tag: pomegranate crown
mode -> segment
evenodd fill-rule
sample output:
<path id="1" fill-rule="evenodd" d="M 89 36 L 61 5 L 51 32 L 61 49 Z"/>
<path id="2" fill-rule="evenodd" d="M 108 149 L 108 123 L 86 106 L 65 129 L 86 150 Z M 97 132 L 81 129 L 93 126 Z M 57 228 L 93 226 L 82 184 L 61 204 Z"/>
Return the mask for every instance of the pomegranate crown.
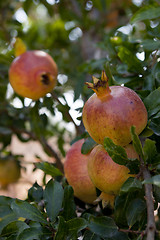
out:
<path id="1" fill-rule="evenodd" d="M 111 91 L 109 87 L 108 81 L 108 77 L 106 75 L 105 71 L 103 70 L 101 75 L 101 79 L 95 78 L 97 77 L 92 76 L 93 82 L 93 83 L 86 82 L 86 83 L 88 87 L 89 88 L 90 88 L 99 96 L 101 96 L 110 92 Z"/>

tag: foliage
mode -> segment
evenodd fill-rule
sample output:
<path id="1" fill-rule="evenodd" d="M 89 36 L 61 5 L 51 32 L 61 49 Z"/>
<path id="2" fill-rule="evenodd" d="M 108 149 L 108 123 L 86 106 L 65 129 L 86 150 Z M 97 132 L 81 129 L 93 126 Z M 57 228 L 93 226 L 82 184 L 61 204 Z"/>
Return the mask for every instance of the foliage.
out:
<path id="1" fill-rule="evenodd" d="M 34 165 L 36 169 L 41 169 L 44 173 L 44 186 L 39 186 L 36 182 L 28 191 L 28 196 L 25 201 L 4 196 L 0 196 L 0 239 L 5 240 L 30 240 L 71 239 L 118 240 L 144 239 L 147 235 L 146 227 L 148 223 L 147 211 L 149 207 L 146 198 L 146 187 L 153 185 L 154 207 L 156 211 L 156 225 L 157 229 L 155 239 L 160 239 L 160 208 L 158 208 L 160 201 L 160 97 L 160 25 L 159 21 L 160 13 L 160 2 L 155 0 L 130 1 L 94 0 L 90 1 L 70 0 L 47 0 L 31 1 L 33 0 L 13 1 L 0 1 L 0 47 L 1 51 L 0 58 L 0 147 L 1 155 L 7 155 L 8 149 L 15 134 L 21 142 L 38 141 L 48 155 L 56 160 L 55 164 L 42 161 Z M 85 136 L 86 140 L 81 152 L 87 154 L 95 144 L 85 131 L 81 118 L 83 105 L 93 92 L 84 85 L 85 81 L 91 81 L 91 74 L 100 77 L 102 70 L 106 71 L 110 85 L 123 85 L 136 91 L 143 101 L 148 111 L 148 125 L 140 136 L 136 136 L 134 127 L 131 128 L 132 140 L 135 148 L 140 157 L 140 161 L 136 159 L 128 159 L 123 148 L 115 145 L 110 139 L 106 138 L 103 145 L 116 163 L 128 166 L 131 172 L 137 174 L 137 178 L 129 178 L 124 184 L 115 200 L 114 210 L 107 206 L 103 209 L 101 201 L 94 205 L 86 204 L 74 197 L 73 189 L 68 184 L 63 174 L 63 165 L 61 160 L 66 154 L 65 145 Z M 29 50 L 39 49 L 48 52 L 56 61 L 59 70 L 57 86 L 53 92 L 35 102 L 21 97 L 14 93 L 9 84 L 8 77 L 8 72 L 10 65 L 14 58 L 14 50 L 13 45 L 16 37 L 22 38 Z M 49 137 L 55 137 L 58 149 L 49 145 L 48 141 Z M 16 160 L 23 161 L 23 156 L 16 156 L 10 153 Z M 45 175 L 49 175 L 51 179 L 46 183 Z M 146 177 L 146 169 L 150 177 Z"/>

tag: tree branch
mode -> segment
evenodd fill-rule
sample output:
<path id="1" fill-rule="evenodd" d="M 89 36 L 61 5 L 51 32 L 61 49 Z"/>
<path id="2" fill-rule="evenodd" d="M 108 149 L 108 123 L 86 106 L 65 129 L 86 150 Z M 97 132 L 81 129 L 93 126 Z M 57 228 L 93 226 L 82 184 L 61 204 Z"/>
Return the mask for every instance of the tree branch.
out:
<path id="1" fill-rule="evenodd" d="M 62 173 L 64 172 L 63 167 L 63 165 L 60 158 L 56 152 L 48 143 L 44 137 L 38 138 L 35 134 L 24 129 L 15 128 L 15 127 L 13 128 L 12 126 L 11 130 L 16 134 L 23 134 L 23 133 L 28 135 L 30 138 L 39 142 L 40 142 L 45 152 L 50 156 L 54 157 L 56 162 L 56 164 L 58 168 Z"/>
<path id="2" fill-rule="evenodd" d="M 155 239 L 156 227 L 154 213 L 154 205 L 153 192 L 152 185 L 150 184 L 146 184 L 144 185 L 145 189 L 145 196 L 147 208 L 147 225 L 146 232 L 147 236 L 146 240 L 153 240 Z M 141 169 L 143 176 L 144 180 L 150 179 L 151 177 L 150 173 L 146 166 L 141 158 L 140 159 L 141 165 Z"/>

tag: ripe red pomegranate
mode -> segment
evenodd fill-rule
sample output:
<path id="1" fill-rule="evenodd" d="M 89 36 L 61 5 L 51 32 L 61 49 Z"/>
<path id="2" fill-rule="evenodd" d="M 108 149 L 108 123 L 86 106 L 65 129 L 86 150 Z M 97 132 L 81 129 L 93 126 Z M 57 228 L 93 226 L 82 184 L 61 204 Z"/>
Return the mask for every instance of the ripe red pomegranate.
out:
<path id="1" fill-rule="evenodd" d="M 96 193 L 96 189 L 91 180 L 88 174 L 87 164 L 88 162 L 88 158 L 89 154 L 85 155 L 81 153 L 81 148 L 84 142 L 84 138 L 74 143 L 69 150 L 66 155 L 65 161 L 64 164 L 64 170 L 65 176 L 69 184 L 73 187 L 74 193 L 75 196 L 81 200 L 87 203 L 93 203 L 96 199 L 97 198 Z"/>
<path id="2" fill-rule="evenodd" d="M 86 102 L 83 109 L 83 122 L 86 129 L 92 138 L 99 144 L 103 144 L 104 138 L 108 137 L 112 139 L 114 143 L 119 145 L 124 146 L 131 142 L 131 138 L 130 129 L 133 124 L 136 128 L 136 133 L 139 135 L 145 127 L 147 123 L 147 111 L 142 101 L 138 95 L 132 90 L 126 87 L 122 86 L 113 86 L 109 87 L 108 83 L 108 79 L 103 71 L 101 80 L 93 77 L 93 83 L 87 83 L 89 87 L 93 89 L 95 92 Z"/>
<path id="3" fill-rule="evenodd" d="M 111 158 L 105 149 L 102 145 L 98 145 L 94 147 L 89 155 L 88 162 L 88 173 L 94 185 L 104 193 L 116 195 L 119 191 L 124 182 L 130 177 L 136 176 L 134 175 L 129 174 L 129 170 L 126 166 L 115 163 Z M 126 151 L 128 158 L 138 159 L 139 157 L 135 150 L 134 149 L 133 145 L 129 144 L 123 148 L 126 150 Z"/>
<path id="4" fill-rule="evenodd" d="M 21 96 L 31 98 L 31 99 L 36 100 L 40 98 L 41 97 L 43 97 L 48 93 L 52 91 L 56 84 L 57 72 L 58 72 L 56 63 L 54 61 L 50 55 L 43 51 L 35 50 L 33 51 L 27 51 L 20 55 L 15 58 L 12 63 L 9 70 L 9 80 L 15 92 Z"/>

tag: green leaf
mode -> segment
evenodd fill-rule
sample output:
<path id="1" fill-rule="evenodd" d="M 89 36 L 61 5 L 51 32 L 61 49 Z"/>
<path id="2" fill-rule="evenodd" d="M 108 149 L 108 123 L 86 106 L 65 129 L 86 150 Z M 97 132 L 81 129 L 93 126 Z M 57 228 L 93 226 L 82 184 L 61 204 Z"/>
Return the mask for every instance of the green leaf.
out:
<path id="1" fill-rule="evenodd" d="M 55 240 L 58 240 L 67 239 L 67 236 L 68 230 L 66 222 L 62 216 L 57 217 L 59 218 L 58 227 L 58 229 L 55 236 Z"/>
<path id="2" fill-rule="evenodd" d="M 83 218 L 75 218 L 73 219 L 72 219 L 68 221 L 67 222 L 68 234 L 68 238 L 70 239 L 74 239 L 76 240 L 78 236 L 78 232 L 86 228 L 87 226 L 87 221 Z"/>
<path id="3" fill-rule="evenodd" d="M 38 182 L 35 182 L 32 187 L 28 190 L 28 198 L 32 201 L 40 202 L 38 201 L 42 200 L 43 196 L 43 188 L 36 183 Z"/>
<path id="4" fill-rule="evenodd" d="M 155 201 L 159 202 L 160 204 L 160 187 L 159 187 L 155 185 L 153 187 L 153 193 Z"/>
<path id="5" fill-rule="evenodd" d="M 149 137 L 153 135 L 153 133 L 152 129 L 147 126 L 140 134 L 140 136 L 145 137 Z"/>
<path id="6" fill-rule="evenodd" d="M 138 174 L 140 170 L 140 163 L 139 159 L 129 159 L 129 161 L 126 165 L 126 168 L 127 166 L 130 171 L 129 173 L 132 174 Z"/>
<path id="7" fill-rule="evenodd" d="M 74 196 L 73 192 L 74 193 L 73 189 L 70 185 L 67 185 L 66 187 L 65 185 L 64 192 L 63 205 L 62 203 L 63 210 L 62 215 L 66 221 L 67 220 L 68 220 L 72 218 L 76 217 L 76 212 L 75 214 L 76 206 L 74 200 Z"/>
<path id="8" fill-rule="evenodd" d="M 46 237 L 52 236 L 52 234 L 47 228 L 39 227 L 33 227 L 25 229 L 19 234 L 19 235 L 17 239 L 15 240 L 36 240 L 34 239 L 39 240 L 46 239 Z"/>
<path id="9" fill-rule="evenodd" d="M 1 236 L 10 237 L 12 235 L 14 235 L 14 237 L 18 237 L 18 235 L 25 229 L 30 227 L 24 222 L 22 221 L 15 221 L 10 223 L 3 229 Z"/>
<path id="10" fill-rule="evenodd" d="M 40 162 L 42 163 L 37 163 L 35 164 L 36 168 L 40 169 L 46 173 L 47 174 L 53 177 L 54 178 L 58 176 L 62 176 L 63 175 L 61 171 L 52 164 L 47 162 Z"/>
<path id="11" fill-rule="evenodd" d="M 131 51 L 127 48 L 123 46 L 119 46 L 121 47 L 118 47 L 118 56 L 121 60 L 123 62 L 126 64 L 127 64 L 129 70 L 133 72 L 140 72 L 142 69 L 140 60 L 138 60 L 138 58 L 134 55 L 132 51 Z"/>
<path id="12" fill-rule="evenodd" d="M 114 78 L 114 77 L 111 72 L 111 70 L 109 66 L 109 64 L 108 62 L 105 66 L 105 71 L 106 75 L 108 78 L 108 82 L 110 86 L 115 85 L 119 85 Z"/>
<path id="13" fill-rule="evenodd" d="M 91 231 L 96 234 L 104 238 L 106 237 L 110 238 L 114 236 L 117 233 L 118 229 L 118 228 L 115 223 L 113 219 L 109 217 L 103 216 L 100 217 L 90 216 L 88 226 L 90 230 Z"/>
<path id="14" fill-rule="evenodd" d="M 96 144 L 96 142 L 90 137 L 88 137 L 83 144 L 81 149 L 81 153 L 84 154 L 88 154 Z"/>
<path id="15" fill-rule="evenodd" d="M 134 22 L 141 21 L 150 19 L 154 19 L 160 17 L 160 7 L 158 6 L 159 7 L 151 5 L 147 5 L 141 8 L 133 15 L 131 19 L 131 23 L 136 23 Z"/>
<path id="16" fill-rule="evenodd" d="M 46 210 L 49 217 L 51 221 L 55 221 L 56 218 L 62 206 L 63 197 L 64 193 L 63 189 L 60 183 L 51 179 L 47 184 L 44 193 L 44 199 L 46 203 Z"/>
<path id="17" fill-rule="evenodd" d="M 118 164 L 122 165 L 126 165 L 127 161 L 128 163 L 128 158 L 126 152 L 124 148 L 118 145 L 115 145 L 111 139 L 109 138 L 105 138 L 104 141 L 104 148 L 105 148 L 109 155 L 112 159 L 112 160 Z"/>
<path id="18" fill-rule="evenodd" d="M 122 186 L 120 190 L 121 193 L 133 191 L 136 189 L 142 189 L 142 185 L 141 181 L 138 180 L 138 179 L 130 177 L 131 178 L 128 178 L 124 184 Z"/>
<path id="19" fill-rule="evenodd" d="M 13 200 L 14 202 L 14 199 L 9 197 L 4 196 L 0 196 L 0 207 L 1 205 L 5 205 L 9 206 L 12 202 Z"/>
<path id="20" fill-rule="evenodd" d="M 144 180 L 142 183 L 145 184 L 153 184 L 159 187 L 160 187 L 160 175 L 156 175 L 152 177 L 152 178 Z"/>
<path id="21" fill-rule="evenodd" d="M 47 224 L 48 223 L 47 221 L 42 214 L 36 207 L 25 201 L 19 200 L 20 199 L 16 199 L 12 202 L 11 207 L 14 212 L 15 212 L 18 217 L 21 217 L 26 218 L 30 220 L 36 221 L 38 222 Z"/>
<path id="22" fill-rule="evenodd" d="M 144 156 L 141 143 L 139 138 L 135 131 L 135 126 L 132 126 L 131 129 L 131 133 L 133 145 L 137 153 L 140 155 L 143 160 L 144 160 Z"/>
<path id="23" fill-rule="evenodd" d="M 148 164 L 152 163 L 153 162 L 156 155 L 157 154 L 156 143 L 155 141 L 148 139 L 146 139 L 144 144 L 143 149 L 145 160 Z"/>
<path id="24" fill-rule="evenodd" d="M 145 50 L 148 51 L 152 51 L 156 50 L 160 48 L 160 41 L 159 40 L 155 40 L 148 39 L 144 40 L 139 44 L 142 45 Z"/>
<path id="25" fill-rule="evenodd" d="M 117 232 L 113 237 L 109 238 L 103 238 L 106 240 L 130 240 L 127 235 L 126 233 L 121 232 Z"/>
<path id="26" fill-rule="evenodd" d="M 86 230 L 84 234 L 84 236 L 83 240 L 101 240 L 101 237 L 92 232 L 88 230 Z"/>
<path id="27" fill-rule="evenodd" d="M 135 199 L 130 202 L 126 211 L 126 216 L 128 224 L 130 228 L 138 221 L 139 221 L 146 208 L 146 204 L 145 203 L 142 199 L 137 198 Z"/>
<path id="28" fill-rule="evenodd" d="M 160 118 L 152 118 L 152 119 L 150 123 L 150 127 L 157 136 L 160 136 Z"/>
<path id="29" fill-rule="evenodd" d="M 160 87 L 150 93 L 144 100 L 144 103 L 147 109 L 148 113 L 148 118 L 150 118 L 157 114 L 160 110 Z"/>
<path id="30" fill-rule="evenodd" d="M 10 207 L 10 206 L 5 205 L 1 205 L 0 210 L 0 234 L 4 227 L 5 227 L 10 223 L 17 220 L 18 218 L 16 214 L 14 213 Z"/>

